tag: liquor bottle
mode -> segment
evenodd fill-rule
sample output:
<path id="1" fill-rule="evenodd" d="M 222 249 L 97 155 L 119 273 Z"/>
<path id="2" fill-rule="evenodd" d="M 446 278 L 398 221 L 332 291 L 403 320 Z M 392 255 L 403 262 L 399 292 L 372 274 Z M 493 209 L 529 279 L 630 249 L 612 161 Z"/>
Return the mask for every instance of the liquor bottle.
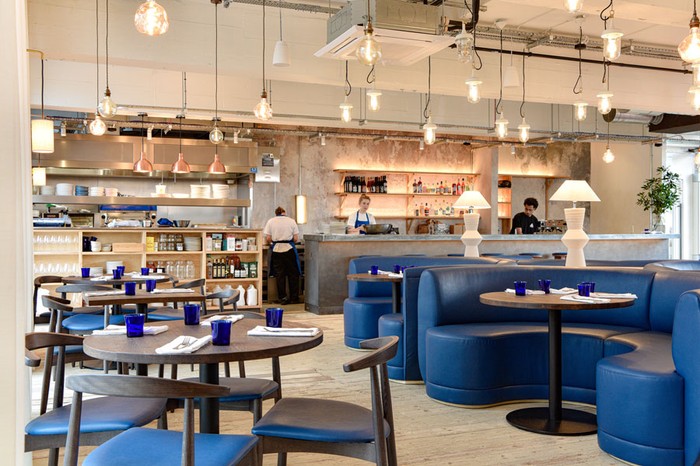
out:
<path id="1" fill-rule="evenodd" d="M 417 193 L 417 186 L 418 186 L 415 178 L 414 178 L 412 186 L 412 193 Z"/>
<path id="2" fill-rule="evenodd" d="M 417 191 L 418 193 L 422 193 L 423 191 L 423 186 L 420 176 L 418 180 Z"/>
<path id="3" fill-rule="evenodd" d="M 463 193 L 464 191 L 465 193 L 468 189 L 465 183 L 465 179 L 463 178 L 462 177 L 462 182 L 461 184 Z"/>
<path id="4" fill-rule="evenodd" d="M 420 216 L 420 209 L 418 203 L 414 203 L 414 216 L 416 216 L 416 217 Z"/>
<path id="5" fill-rule="evenodd" d="M 356 193 L 358 192 L 356 180 L 356 177 L 353 176 L 351 180 L 351 192 Z"/>
<path id="6" fill-rule="evenodd" d="M 462 194 L 462 189 L 459 178 L 458 178 L 456 183 L 456 187 L 457 191 L 456 190 L 456 195 L 458 195 L 458 196 Z"/>
<path id="7" fill-rule="evenodd" d="M 426 202 L 424 209 L 424 214 L 427 218 L 430 214 L 430 207 L 428 203 Z"/>
<path id="8" fill-rule="evenodd" d="M 211 256 L 207 256 L 206 274 L 206 278 L 209 279 L 213 279 L 213 265 L 212 261 Z"/>
<path id="9" fill-rule="evenodd" d="M 363 193 L 367 193 L 367 186 L 365 176 L 361 177 L 361 190 L 359 190 Z"/>
<path id="10" fill-rule="evenodd" d="M 382 192 L 386 194 L 387 192 L 388 194 L 388 184 L 386 175 L 384 176 L 383 177 L 383 190 Z"/>

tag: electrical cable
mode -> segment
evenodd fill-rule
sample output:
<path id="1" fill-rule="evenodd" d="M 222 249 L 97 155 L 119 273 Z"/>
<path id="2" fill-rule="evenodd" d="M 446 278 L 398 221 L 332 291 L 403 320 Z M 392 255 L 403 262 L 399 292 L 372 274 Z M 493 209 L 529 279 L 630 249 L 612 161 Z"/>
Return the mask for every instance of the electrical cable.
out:
<path id="1" fill-rule="evenodd" d="M 215 127 L 218 120 L 218 3 L 215 3 Z"/>
<path id="2" fill-rule="evenodd" d="M 502 58 L 503 48 L 503 32 L 501 28 L 500 33 L 500 41 L 499 64 L 499 77 L 500 81 L 499 92 L 499 98 L 496 105 L 496 112 L 501 114 L 500 107 L 502 102 L 503 92 L 503 62 Z"/>
<path id="3" fill-rule="evenodd" d="M 431 56 L 428 56 L 428 90 L 425 107 L 424 106 L 423 115 L 426 120 L 429 116 L 428 111 L 431 99 Z"/>
<path id="4" fill-rule="evenodd" d="M 105 49 L 106 53 L 105 60 L 106 85 L 106 88 L 109 89 L 109 61 L 108 63 L 109 55 L 109 0 L 106 0 L 106 16 Z"/>
<path id="5" fill-rule="evenodd" d="M 521 118 L 525 117 L 523 109 L 524 108 L 525 100 L 525 76 L 526 78 L 525 71 L 525 62 L 526 58 L 524 55 L 522 58 L 522 101 L 520 107 L 520 114 Z"/>
<path id="6" fill-rule="evenodd" d="M 266 84 L 265 79 L 266 75 L 265 71 L 265 64 L 266 42 L 266 1 L 264 0 L 262 2 L 262 39 L 263 37 L 262 44 L 262 65 L 263 87 L 263 92 L 266 92 Z"/>
<path id="7" fill-rule="evenodd" d="M 372 65 L 372 66 L 366 78 L 366 82 L 369 84 L 375 83 L 376 81 L 375 69 L 375 65 Z"/>
<path id="8" fill-rule="evenodd" d="M 577 95 L 583 93 L 582 70 L 582 51 L 584 47 L 583 40 L 582 26 L 579 26 L 579 42 L 575 47 L 578 51 L 579 60 L 578 61 L 578 76 L 572 89 L 573 93 Z"/>
<path id="9" fill-rule="evenodd" d="M 349 67 L 347 59 L 345 62 L 345 96 L 347 97 L 351 94 L 352 90 L 352 86 L 349 80 Z"/>

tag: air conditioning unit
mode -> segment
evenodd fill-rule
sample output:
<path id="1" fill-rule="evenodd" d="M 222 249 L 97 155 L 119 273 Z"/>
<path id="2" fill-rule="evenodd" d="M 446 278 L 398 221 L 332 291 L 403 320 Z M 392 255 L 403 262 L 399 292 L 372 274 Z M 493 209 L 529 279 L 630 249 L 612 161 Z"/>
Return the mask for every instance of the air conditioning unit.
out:
<path id="1" fill-rule="evenodd" d="M 364 25 L 367 14 L 371 15 L 375 37 L 382 47 L 382 63 L 388 65 L 406 66 L 411 65 L 453 44 L 454 37 L 440 34 L 440 7 L 418 3 L 410 3 L 398 0 L 377 0 L 370 2 L 370 11 L 367 10 L 367 3 L 363 0 L 355 0 L 344 7 L 327 21 L 327 44 L 315 53 L 316 57 L 344 60 L 355 59 L 355 51 L 364 35 Z"/>

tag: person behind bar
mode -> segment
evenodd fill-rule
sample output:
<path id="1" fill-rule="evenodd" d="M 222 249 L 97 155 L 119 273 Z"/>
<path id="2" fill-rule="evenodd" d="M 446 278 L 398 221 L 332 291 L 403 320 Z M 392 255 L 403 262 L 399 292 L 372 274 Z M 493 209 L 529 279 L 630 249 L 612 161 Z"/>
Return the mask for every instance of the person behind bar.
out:
<path id="1" fill-rule="evenodd" d="M 535 198 L 529 197 L 524 200 L 524 208 L 523 212 L 520 212 L 515 215 L 512 220 L 512 227 L 509 234 L 531 234 L 536 233 L 539 229 L 539 220 L 533 215 L 535 210 L 538 208 L 538 202 Z"/>
<path id="2" fill-rule="evenodd" d="M 297 223 L 292 219 L 286 216 L 286 211 L 281 207 L 276 207 L 275 216 L 266 223 L 263 232 L 265 243 L 270 245 L 268 253 L 268 269 L 276 278 L 278 301 L 282 304 L 294 304 L 299 303 L 299 279 L 301 272 L 299 259 L 295 244 L 298 240 L 299 232 Z M 287 278 L 289 283 L 289 295 L 287 291 Z"/>
<path id="3" fill-rule="evenodd" d="M 359 204 L 359 210 L 349 216 L 346 227 L 346 232 L 349 234 L 366 234 L 364 229 L 367 224 L 376 224 L 376 221 L 373 215 L 367 212 L 371 201 L 370 197 L 363 193 L 360 197 L 358 202 Z"/>

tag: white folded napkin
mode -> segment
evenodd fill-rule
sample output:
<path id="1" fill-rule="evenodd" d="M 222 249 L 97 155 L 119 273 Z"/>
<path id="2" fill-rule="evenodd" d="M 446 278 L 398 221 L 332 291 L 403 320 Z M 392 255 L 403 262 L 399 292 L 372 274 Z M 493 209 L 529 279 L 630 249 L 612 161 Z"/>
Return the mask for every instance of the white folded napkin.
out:
<path id="1" fill-rule="evenodd" d="M 219 315 L 213 316 L 200 322 L 200 325 L 207 326 L 211 326 L 211 322 L 216 321 L 229 321 L 233 323 L 243 319 L 245 315 L 235 314 L 233 315 Z"/>
<path id="2" fill-rule="evenodd" d="M 108 325 L 105 329 L 101 330 L 93 330 L 92 335 L 102 336 L 115 335 L 126 335 L 126 327 L 118 325 Z M 170 328 L 166 325 L 162 325 L 160 326 L 144 326 L 144 335 L 156 335 L 165 332 Z"/>
<path id="3" fill-rule="evenodd" d="M 84 297 L 99 296 L 117 295 L 121 295 L 125 294 L 125 290 L 108 290 L 104 291 L 89 291 L 83 292 Z"/>
<path id="4" fill-rule="evenodd" d="M 591 293 L 591 297 L 602 298 L 625 299 L 636 299 L 639 297 L 635 294 L 631 293 L 612 293 L 600 292 Z"/>
<path id="5" fill-rule="evenodd" d="M 113 276 L 105 275 L 103 276 L 99 276 L 90 278 L 90 281 L 108 281 L 113 279 Z"/>
<path id="6" fill-rule="evenodd" d="M 185 354 L 192 353 L 196 351 L 211 342 L 212 338 L 210 334 L 203 337 L 198 339 L 194 339 L 192 343 L 182 348 L 177 348 L 184 340 L 186 336 L 179 336 L 172 341 L 154 350 L 158 354 Z M 189 338 L 194 338 L 192 337 L 186 337 Z"/>
<path id="7" fill-rule="evenodd" d="M 281 336 L 288 337 L 293 336 L 308 337 L 317 335 L 321 331 L 317 328 L 277 328 L 262 326 L 256 326 L 256 327 L 248 331 L 246 335 L 253 336 Z"/>
<path id="8" fill-rule="evenodd" d="M 196 290 L 185 288 L 156 288 L 158 289 L 154 289 L 151 293 L 157 294 L 178 293 L 194 293 L 195 291 Z"/>
<path id="9" fill-rule="evenodd" d="M 153 275 L 155 274 L 143 275 L 138 272 L 131 272 L 124 275 L 128 275 L 132 278 L 139 279 L 159 279 L 168 278 L 162 275 Z"/>
<path id="10" fill-rule="evenodd" d="M 403 276 L 403 274 L 401 273 L 397 273 L 390 272 L 385 274 L 389 277 L 396 278 L 402 278 Z"/>
<path id="11" fill-rule="evenodd" d="M 575 289 L 567 287 L 564 287 L 560 289 L 550 288 L 550 292 L 551 294 L 562 295 L 566 295 L 579 292 Z"/>
<path id="12" fill-rule="evenodd" d="M 587 297 L 576 295 L 564 295 L 559 299 L 570 301 L 582 303 L 596 304 L 599 303 L 609 303 L 610 299 L 599 298 L 593 297 Z"/>
<path id="13" fill-rule="evenodd" d="M 544 291 L 538 290 L 531 290 L 527 289 L 526 291 L 526 295 L 544 295 L 545 293 Z M 513 289 L 508 288 L 504 291 L 507 293 L 515 294 L 515 290 Z"/>

